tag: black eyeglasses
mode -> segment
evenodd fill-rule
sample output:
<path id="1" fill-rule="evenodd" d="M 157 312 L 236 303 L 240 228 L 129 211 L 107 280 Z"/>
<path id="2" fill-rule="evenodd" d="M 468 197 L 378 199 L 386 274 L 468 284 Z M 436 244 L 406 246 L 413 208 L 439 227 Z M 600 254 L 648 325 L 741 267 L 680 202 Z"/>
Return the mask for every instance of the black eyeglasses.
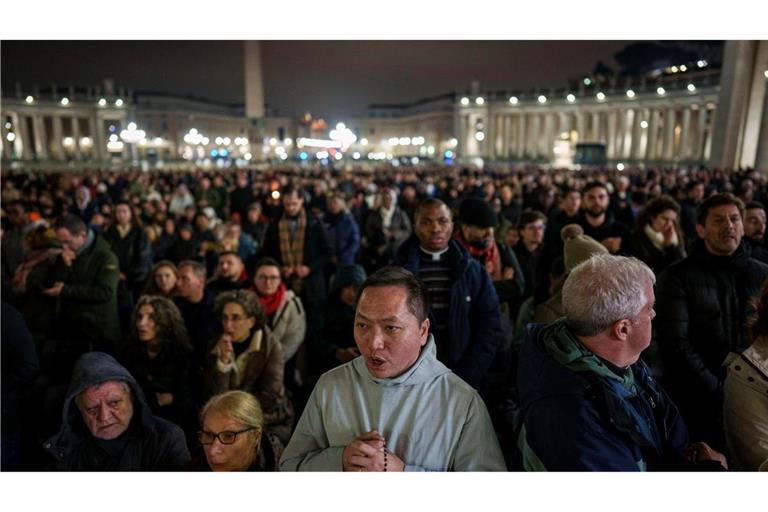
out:
<path id="1" fill-rule="evenodd" d="M 257 427 L 251 427 L 237 432 L 229 431 L 225 431 L 217 433 L 214 433 L 206 431 L 198 431 L 198 440 L 203 445 L 209 445 L 213 443 L 215 439 L 218 439 L 221 444 L 226 445 L 232 444 L 236 441 L 237 435 L 254 430 L 257 430 Z"/>

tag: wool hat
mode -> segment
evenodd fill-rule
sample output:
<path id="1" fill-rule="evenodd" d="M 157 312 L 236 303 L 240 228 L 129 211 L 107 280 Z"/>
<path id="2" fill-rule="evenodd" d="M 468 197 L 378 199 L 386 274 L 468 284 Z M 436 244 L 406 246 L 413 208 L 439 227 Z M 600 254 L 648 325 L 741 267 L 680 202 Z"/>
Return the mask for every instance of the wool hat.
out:
<path id="1" fill-rule="evenodd" d="M 350 285 L 359 286 L 363 284 L 367 277 L 365 271 L 362 266 L 355 264 L 340 264 L 337 269 L 331 286 L 332 290 L 337 290 Z"/>
<path id="2" fill-rule="evenodd" d="M 594 255 L 608 253 L 607 248 L 589 236 L 584 234 L 583 228 L 576 224 L 568 224 L 561 229 L 561 238 L 564 243 L 564 254 L 565 272 L 568 273 L 579 264 L 587 260 Z"/>
<path id="3" fill-rule="evenodd" d="M 481 228 L 496 227 L 498 224 L 498 219 L 491 205 L 482 199 L 473 197 L 462 200 L 459 209 L 459 221 L 463 224 L 476 226 Z"/>

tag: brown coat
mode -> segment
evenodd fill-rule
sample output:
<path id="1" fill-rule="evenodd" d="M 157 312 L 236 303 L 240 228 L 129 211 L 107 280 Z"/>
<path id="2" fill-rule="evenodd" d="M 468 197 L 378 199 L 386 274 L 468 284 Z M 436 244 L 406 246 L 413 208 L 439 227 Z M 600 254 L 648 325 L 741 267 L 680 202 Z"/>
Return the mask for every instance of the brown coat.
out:
<path id="1" fill-rule="evenodd" d="M 241 390 L 249 392 L 259 399 L 264 413 L 264 421 L 283 442 L 287 443 L 294 417 L 294 412 L 284 386 L 284 364 L 282 347 L 266 328 L 253 330 L 248 348 L 229 364 L 223 364 L 219 359 L 219 349 L 217 345 L 210 351 L 204 379 L 204 393 L 206 398 L 231 390 Z"/>

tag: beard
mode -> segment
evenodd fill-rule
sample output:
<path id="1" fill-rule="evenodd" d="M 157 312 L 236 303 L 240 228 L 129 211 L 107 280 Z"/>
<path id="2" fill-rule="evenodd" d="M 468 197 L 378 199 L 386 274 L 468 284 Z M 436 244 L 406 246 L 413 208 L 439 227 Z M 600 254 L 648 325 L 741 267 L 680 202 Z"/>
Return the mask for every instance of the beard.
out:
<path id="1" fill-rule="evenodd" d="M 599 207 L 595 207 L 597 208 L 589 209 L 585 210 L 586 215 L 588 215 L 591 217 L 595 218 L 607 213 L 608 209 L 607 207 L 603 208 Z"/>
<path id="2" fill-rule="evenodd" d="M 469 245 L 476 249 L 481 250 L 487 249 L 490 245 L 491 241 L 491 239 L 482 239 L 478 240 L 474 240 L 468 241 Z"/>

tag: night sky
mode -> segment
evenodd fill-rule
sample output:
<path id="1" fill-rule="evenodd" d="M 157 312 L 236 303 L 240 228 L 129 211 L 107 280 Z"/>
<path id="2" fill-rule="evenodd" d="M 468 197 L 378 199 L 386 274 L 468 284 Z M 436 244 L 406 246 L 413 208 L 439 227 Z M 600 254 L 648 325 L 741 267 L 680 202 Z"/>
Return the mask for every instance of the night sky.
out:
<path id="1" fill-rule="evenodd" d="M 613 56 L 631 42 L 627 41 L 263 41 L 262 58 L 266 101 L 278 114 L 297 116 L 306 111 L 331 119 L 365 115 L 367 105 L 374 103 L 407 103 L 457 90 L 466 90 L 472 80 L 478 80 L 482 90 L 560 86 L 593 70 L 598 60 L 618 71 Z M 5 94 L 12 93 L 18 80 L 27 92 L 35 82 L 44 87 L 56 84 L 97 85 L 105 78 L 113 78 L 116 85 L 143 91 L 157 91 L 196 96 L 227 103 L 244 102 L 243 44 L 239 41 L 3 41 L 0 49 L 2 60 L 2 84 Z"/>

